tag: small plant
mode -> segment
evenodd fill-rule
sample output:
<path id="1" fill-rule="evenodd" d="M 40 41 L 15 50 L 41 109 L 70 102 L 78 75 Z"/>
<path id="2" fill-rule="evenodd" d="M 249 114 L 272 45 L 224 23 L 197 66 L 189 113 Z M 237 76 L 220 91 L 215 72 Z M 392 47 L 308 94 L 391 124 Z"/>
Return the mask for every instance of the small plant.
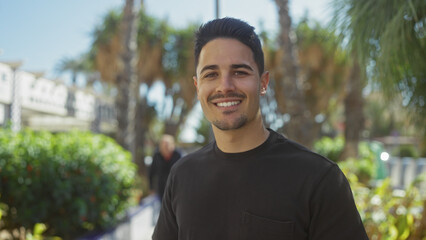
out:
<path id="1" fill-rule="evenodd" d="M 37 223 L 34 227 L 32 233 L 27 233 L 26 236 L 26 240 L 61 240 L 61 238 L 59 237 L 49 237 L 47 238 L 43 237 L 43 233 L 47 230 L 47 226 L 46 225 L 41 223 Z"/>

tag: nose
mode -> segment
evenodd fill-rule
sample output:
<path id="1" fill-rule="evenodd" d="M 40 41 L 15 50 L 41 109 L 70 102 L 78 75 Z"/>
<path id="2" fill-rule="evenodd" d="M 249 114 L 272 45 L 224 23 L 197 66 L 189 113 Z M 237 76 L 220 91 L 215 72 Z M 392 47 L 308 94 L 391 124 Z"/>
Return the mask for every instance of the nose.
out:
<path id="1" fill-rule="evenodd" d="M 231 92 L 235 90 L 235 87 L 234 80 L 230 74 L 223 74 L 220 79 L 220 82 L 217 90 L 220 92 L 226 93 L 227 92 Z"/>

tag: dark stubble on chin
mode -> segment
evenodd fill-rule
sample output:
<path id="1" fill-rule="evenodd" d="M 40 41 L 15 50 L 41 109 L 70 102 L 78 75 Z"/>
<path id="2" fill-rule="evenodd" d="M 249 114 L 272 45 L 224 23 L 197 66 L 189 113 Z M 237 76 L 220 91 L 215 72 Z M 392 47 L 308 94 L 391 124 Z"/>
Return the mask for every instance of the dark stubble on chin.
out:
<path id="1" fill-rule="evenodd" d="M 240 117 L 236 119 L 233 123 L 229 124 L 227 122 L 218 120 L 212 122 L 212 124 L 218 128 L 218 129 L 226 131 L 227 130 L 233 130 L 238 129 L 245 125 L 247 121 L 247 116 L 245 115 L 241 115 Z"/>
<path id="2" fill-rule="evenodd" d="M 228 122 L 217 120 L 212 122 L 212 124 L 221 130 L 231 130 L 238 129 L 245 125 L 247 121 L 247 116 L 243 114 L 232 123 L 230 124 L 226 123 Z M 207 100 L 209 102 L 216 99 L 226 98 L 230 98 L 235 97 L 244 99 L 247 98 L 245 94 L 234 92 L 228 92 L 230 93 L 223 94 L 219 93 L 208 97 Z M 227 112 L 226 111 L 222 113 L 225 114 L 231 114 L 232 112 L 233 111 Z"/>

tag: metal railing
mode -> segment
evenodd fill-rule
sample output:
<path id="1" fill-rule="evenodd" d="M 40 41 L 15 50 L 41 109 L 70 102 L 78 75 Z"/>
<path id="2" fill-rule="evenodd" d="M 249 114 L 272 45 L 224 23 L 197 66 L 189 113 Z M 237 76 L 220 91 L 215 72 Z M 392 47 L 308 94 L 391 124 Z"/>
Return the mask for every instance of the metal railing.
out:
<path id="1" fill-rule="evenodd" d="M 81 237 L 77 240 L 150 240 L 152 235 L 153 231 L 159 212 L 160 208 L 160 204 L 158 196 L 150 196 L 142 200 L 139 206 L 132 208 L 127 212 L 127 216 L 115 227 L 105 231 L 97 232 L 93 232 Z"/>
<path id="2" fill-rule="evenodd" d="M 391 181 L 392 187 L 399 189 L 405 189 L 418 177 L 422 174 L 426 174 L 426 158 L 417 158 L 419 159 L 403 157 L 403 158 L 392 157 L 387 161 L 385 163 L 388 171 L 388 175 Z M 426 181 L 422 181 L 418 187 L 421 192 L 426 193 Z"/>

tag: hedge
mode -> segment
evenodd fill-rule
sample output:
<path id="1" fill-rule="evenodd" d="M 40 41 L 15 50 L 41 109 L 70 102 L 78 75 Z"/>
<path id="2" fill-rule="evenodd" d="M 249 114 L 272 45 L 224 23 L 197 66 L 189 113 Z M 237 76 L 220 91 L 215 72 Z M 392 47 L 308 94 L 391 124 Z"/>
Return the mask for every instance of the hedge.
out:
<path id="1" fill-rule="evenodd" d="M 54 134 L 46 132 L 36 132 L 29 130 L 25 130 L 15 133 L 7 129 L 0 129 L 0 202 L 4 207 L 0 225 L 0 229 L 12 230 L 21 227 L 32 230 L 36 223 L 43 223 L 47 225 L 47 234 L 51 236 L 55 235 L 67 239 L 74 238 L 90 230 L 97 229 L 105 229 L 115 224 L 128 206 L 131 190 L 136 172 L 136 167 L 131 161 L 130 154 L 108 137 L 84 132 L 76 132 Z"/>

